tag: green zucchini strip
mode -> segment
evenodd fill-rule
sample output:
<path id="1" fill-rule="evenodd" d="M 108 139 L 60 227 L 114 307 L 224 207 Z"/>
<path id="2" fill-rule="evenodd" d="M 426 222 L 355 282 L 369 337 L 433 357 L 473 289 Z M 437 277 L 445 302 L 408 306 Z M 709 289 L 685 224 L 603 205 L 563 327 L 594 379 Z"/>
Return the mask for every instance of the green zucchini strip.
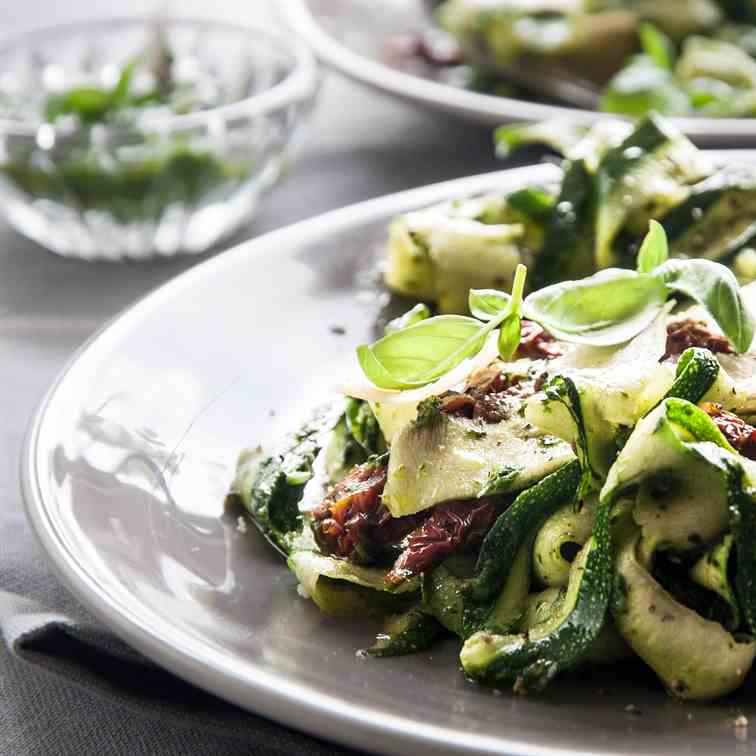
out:
<path id="1" fill-rule="evenodd" d="M 345 560 L 324 555 L 308 550 L 293 551 L 288 557 L 288 566 L 295 575 L 303 591 L 318 607 L 325 614 L 338 617 L 384 615 L 388 613 L 398 613 L 417 603 L 419 596 L 419 579 L 413 579 L 405 582 L 394 591 L 388 590 L 385 578 L 387 569 L 359 566 Z"/>
<path id="2" fill-rule="evenodd" d="M 628 538 L 620 548 L 617 563 L 617 595 L 612 602 L 614 619 L 619 631 L 632 648 L 654 671 L 674 696 L 691 700 L 702 700 L 724 695 L 738 687 L 743 681 L 753 662 L 756 646 L 751 638 L 739 639 L 734 637 L 717 622 L 709 620 L 675 600 L 643 567 L 637 557 L 638 533 Z"/>
<path id="3" fill-rule="evenodd" d="M 675 381 L 662 399 L 675 398 L 684 399 L 694 404 L 698 403 L 714 384 L 719 374 L 720 366 L 714 355 L 707 349 L 693 347 L 685 350 L 682 354 L 676 368 Z"/>
<path id="4" fill-rule="evenodd" d="M 539 528 L 548 516 L 566 504 L 573 502 L 578 492 L 582 475 L 579 461 L 575 460 L 568 463 L 519 495 L 509 509 L 499 516 L 483 542 L 476 566 L 475 575 L 467 586 L 463 623 L 463 634 L 467 636 L 484 626 L 511 570 L 519 550 L 531 534 Z"/>
<path id="5" fill-rule="evenodd" d="M 730 459 L 726 459 L 728 495 L 730 507 L 731 528 L 734 534 L 737 554 L 737 570 L 735 579 L 737 598 L 747 626 L 750 632 L 756 635 L 756 499 L 753 488 L 746 486 L 744 470 Z"/>
<path id="6" fill-rule="evenodd" d="M 674 695 L 685 698 L 700 699 L 723 695 L 739 685 L 753 660 L 755 646 L 749 640 L 741 643 L 720 626 L 678 603 L 648 573 L 644 565 L 650 564 L 656 545 L 682 538 L 675 548 L 686 547 L 686 523 L 704 536 L 703 540 L 722 537 L 728 525 L 734 535 L 737 554 L 736 593 L 745 623 L 751 633 L 756 632 L 756 501 L 745 471 L 753 472 L 750 462 L 736 453 L 707 414 L 686 400 L 670 397 L 639 423 L 614 465 L 602 492 L 602 500 L 612 502 L 635 490 L 641 491 L 645 479 L 659 486 L 658 474 L 683 470 L 686 484 L 696 484 L 691 497 L 700 499 L 700 512 L 691 523 L 690 501 L 684 514 L 685 522 L 675 523 L 674 507 L 665 504 L 663 517 L 646 518 L 639 536 L 636 532 L 622 548 L 617 566 L 623 593 L 614 602 L 617 627 L 636 652 L 653 668 Z M 720 487 L 725 508 L 716 500 L 712 486 Z"/>
<path id="7" fill-rule="evenodd" d="M 519 623 L 525 611 L 531 580 L 531 566 L 533 550 L 533 539 L 531 535 L 520 548 L 516 555 L 501 592 L 494 604 L 486 620 L 486 628 L 497 633 L 504 633 L 511 632 Z"/>
<path id="8" fill-rule="evenodd" d="M 689 185 L 700 178 L 704 168 L 701 156 L 689 140 L 659 116 L 650 113 L 620 145 L 610 150 L 603 156 L 596 173 L 597 198 L 595 264 L 598 269 L 610 267 L 617 263 L 614 240 L 633 215 L 643 214 L 643 219 L 635 218 L 636 224 L 644 229 L 649 218 L 654 218 L 683 201 L 690 193 Z"/>
<path id="9" fill-rule="evenodd" d="M 386 618 L 382 632 L 378 634 L 375 643 L 368 649 L 367 653 L 372 656 L 379 657 L 405 655 L 419 652 L 429 647 L 444 631 L 443 626 L 432 616 L 415 607 L 400 615 L 392 615 Z"/>
<path id="10" fill-rule="evenodd" d="M 422 606 L 423 610 L 435 617 L 447 630 L 461 637 L 464 606 L 463 590 L 465 581 L 453 574 L 445 565 L 441 564 L 432 570 L 425 573 L 422 578 Z"/>
<path id="11" fill-rule="evenodd" d="M 594 527 L 595 511 L 595 501 L 593 505 L 584 504 L 578 509 L 572 505 L 565 506 L 547 520 L 538 532 L 533 549 L 533 564 L 535 573 L 539 581 L 545 586 L 565 587 L 568 583 L 571 565 L 578 552 L 591 536 Z"/>
<path id="12" fill-rule="evenodd" d="M 558 673 L 576 667 L 585 657 L 600 634 L 605 622 L 611 590 L 613 553 L 609 527 L 610 504 L 603 502 L 598 506 L 594 533 L 572 565 L 568 588 L 561 609 L 552 621 L 536 627 L 527 633 L 516 635 L 498 635 L 485 630 L 475 633 L 465 642 L 460 657 L 463 668 L 469 676 L 482 681 L 515 683 L 518 688 L 541 690 Z"/>
<path id="13" fill-rule="evenodd" d="M 721 448 L 735 454 L 711 418 L 695 405 L 683 399 L 669 397 L 637 424 L 609 472 L 600 497 L 615 500 L 626 493 L 631 494 L 634 500 L 634 517 L 642 530 L 642 563 L 649 565 L 657 548 L 662 547 L 685 551 L 718 539 L 728 528 L 728 503 L 719 468 L 711 466 L 701 454 L 707 450 Z"/>
<path id="14" fill-rule="evenodd" d="M 594 189 L 593 180 L 583 160 L 566 162 L 560 193 L 552 209 L 544 231 L 544 237 L 531 274 L 531 285 L 537 289 L 559 281 L 579 279 L 594 271 L 592 241 L 589 228 L 592 217 Z"/>
<path id="15" fill-rule="evenodd" d="M 672 256 L 702 257 L 727 263 L 739 252 L 752 234 L 752 230 L 756 200 L 756 173 L 752 166 L 738 165 L 725 168 L 693 186 L 689 197 L 667 213 L 661 220 L 670 241 L 670 252 Z"/>
<path id="16" fill-rule="evenodd" d="M 730 584 L 728 573 L 730 558 L 733 552 L 734 538 L 733 533 L 727 533 L 718 541 L 710 545 L 691 569 L 689 575 L 690 579 L 697 584 L 719 595 L 729 610 L 729 617 L 724 625 L 729 630 L 734 632 L 740 625 L 740 611 L 735 593 Z"/>
<path id="17" fill-rule="evenodd" d="M 548 400 L 557 402 L 564 406 L 575 425 L 577 454 L 581 464 L 582 474 L 581 486 L 575 501 L 580 502 L 589 491 L 600 487 L 601 476 L 597 470 L 593 462 L 594 453 L 584 419 L 579 393 L 572 379 L 558 374 L 544 386 L 543 390 Z"/>

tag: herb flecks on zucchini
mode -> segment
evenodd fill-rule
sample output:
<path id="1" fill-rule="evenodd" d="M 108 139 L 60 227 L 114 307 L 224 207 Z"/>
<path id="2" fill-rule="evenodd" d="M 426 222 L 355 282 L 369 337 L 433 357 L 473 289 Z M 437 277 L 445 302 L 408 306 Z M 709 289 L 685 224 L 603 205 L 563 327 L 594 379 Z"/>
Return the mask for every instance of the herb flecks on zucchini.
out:
<path id="1" fill-rule="evenodd" d="M 686 350 L 681 356 L 676 368 L 675 381 L 667 392 L 664 398 L 677 398 L 684 399 L 692 403 L 698 403 L 715 383 L 720 371 L 719 363 L 710 350 L 694 347 Z"/>
<path id="2" fill-rule="evenodd" d="M 440 414 L 435 422 L 415 422 L 405 426 L 393 440 L 389 460 L 388 478 L 383 497 L 384 503 L 394 517 L 412 514 L 449 500 L 474 498 L 483 493 L 504 493 L 505 489 L 493 484 L 507 482 L 506 491 L 517 492 L 532 484 L 574 457 L 569 445 L 561 441 L 546 446 L 539 442 L 542 436 L 532 432 L 528 435 L 522 433 L 523 420 L 515 414 L 510 420 L 482 426 L 473 419 Z M 508 473 L 499 478 L 503 469 Z"/>
<path id="3" fill-rule="evenodd" d="M 549 475 L 519 495 L 510 508 L 500 515 L 484 540 L 478 558 L 475 574 L 467 589 L 463 625 L 464 635 L 469 635 L 484 626 L 505 583 L 521 547 L 549 516 L 566 504 L 573 502 L 577 494 L 581 479 L 581 469 L 578 461 L 574 460 Z"/>
<path id="4" fill-rule="evenodd" d="M 550 621 L 535 627 L 526 634 L 502 636 L 484 630 L 473 635 L 465 642 L 460 657 L 465 672 L 473 678 L 486 681 L 514 683 L 520 690 L 540 690 L 559 673 L 576 667 L 595 642 L 604 626 L 611 591 L 613 554 L 609 528 L 609 506 L 603 505 L 598 508 L 594 533 L 572 564 L 567 591 L 560 610 Z"/>
<path id="5" fill-rule="evenodd" d="M 751 639 L 742 642 L 736 639 L 718 623 L 704 618 L 678 602 L 653 579 L 640 563 L 636 555 L 638 540 L 636 535 L 621 546 L 617 562 L 617 574 L 623 587 L 622 602 L 614 602 L 614 620 L 621 634 L 633 649 L 656 673 L 673 696 L 685 699 L 709 699 L 727 694 L 742 684 L 754 660 L 756 645 Z"/>

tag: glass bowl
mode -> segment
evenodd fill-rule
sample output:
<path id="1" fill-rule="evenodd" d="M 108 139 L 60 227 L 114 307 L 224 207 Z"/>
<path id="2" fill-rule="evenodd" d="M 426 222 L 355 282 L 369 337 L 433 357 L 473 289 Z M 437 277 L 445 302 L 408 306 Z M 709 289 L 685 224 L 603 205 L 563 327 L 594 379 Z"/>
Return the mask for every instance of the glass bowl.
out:
<path id="1" fill-rule="evenodd" d="M 90 259 L 133 259 L 201 252 L 223 239 L 251 217 L 262 192 L 275 182 L 286 162 L 287 148 L 314 100 L 319 81 L 315 60 L 299 42 L 266 30 L 198 20 L 160 18 L 159 29 L 169 49 L 173 82 L 192 81 L 203 91 L 212 92 L 211 107 L 178 114 L 175 108 L 149 107 L 133 110 L 131 118 L 87 125 L 74 115 L 47 121 L 43 114 L 51 97 L 83 85 L 113 90 L 127 65 L 146 50 L 156 19 L 130 18 L 86 22 L 27 33 L 4 41 L 0 48 L 0 206 L 11 224 L 20 232 L 60 255 Z"/>

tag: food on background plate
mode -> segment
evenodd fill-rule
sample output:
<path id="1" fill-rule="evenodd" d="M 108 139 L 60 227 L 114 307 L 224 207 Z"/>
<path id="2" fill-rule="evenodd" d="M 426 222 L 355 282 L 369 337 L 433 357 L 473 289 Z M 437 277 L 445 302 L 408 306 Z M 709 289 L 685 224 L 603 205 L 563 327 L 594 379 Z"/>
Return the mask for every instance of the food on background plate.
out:
<path id="1" fill-rule="evenodd" d="M 496 92 L 518 77 L 511 71 L 526 71 L 528 76 L 575 83 L 595 95 L 595 104 L 600 110 L 639 117 L 652 110 L 675 116 L 738 117 L 756 114 L 756 5 L 750 2 L 717 2 L 713 0 L 586 2 L 579 0 L 538 0 L 526 3 L 515 0 L 444 0 L 434 12 L 439 26 L 454 37 L 470 70 L 467 80 L 470 86 Z"/>
<path id="2" fill-rule="evenodd" d="M 467 315 L 432 315 L 422 304 L 388 326 L 384 338 L 358 348 L 356 376 L 343 379 L 342 398 L 322 408 L 269 457 L 250 452 L 241 456 L 234 491 L 264 535 L 285 555 L 304 595 L 332 617 L 381 616 L 386 624 L 368 653 L 379 658 L 424 650 L 444 635 L 458 637 L 463 672 L 472 679 L 525 692 L 541 689 L 562 673 L 639 656 L 675 697 L 710 700 L 741 686 L 756 655 L 756 513 L 753 486 L 756 479 L 756 381 L 752 346 L 756 283 L 741 289 L 731 270 L 710 259 L 670 259 L 664 226 L 652 221 L 631 269 L 608 268 L 585 278 L 550 285 L 525 295 L 526 267 L 517 264 L 510 293 L 494 289 L 470 290 Z"/>
<path id="3" fill-rule="evenodd" d="M 547 185 L 534 185 L 508 193 L 491 193 L 481 197 L 462 198 L 400 216 L 391 225 L 385 279 L 389 287 L 408 297 L 436 304 L 441 312 L 464 313 L 467 307 L 467 293 L 470 288 L 509 288 L 517 265 L 526 264 L 531 288 L 582 277 L 608 267 L 634 268 L 643 235 L 650 219 L 658 218 L 669 240 L 672 258 L 701 257 L 730 265 L 743 284 L 756 278 L 756 166 L 746 163 L 716 166 L 666 119 L 652 114 L 634 126 L 622 121 L 601 121 L 591 128 L 559 122 L 501 127 L 497 133 L 497 150 L 503 155 L 525 144 L 543 143 L 564 154 L 560 178 Z"/>

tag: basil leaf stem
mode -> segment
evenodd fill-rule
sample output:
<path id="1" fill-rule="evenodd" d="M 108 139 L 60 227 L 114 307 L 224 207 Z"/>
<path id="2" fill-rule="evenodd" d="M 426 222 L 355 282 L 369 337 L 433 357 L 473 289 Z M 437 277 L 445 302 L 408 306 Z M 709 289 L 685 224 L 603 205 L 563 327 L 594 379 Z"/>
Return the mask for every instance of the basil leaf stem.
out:
<path id="1" fill-rule="evenodd" d="M 525 266 L 521 264 L 516 269 L 512 290 L 512 294 L 506 316 L 501 323 L 498 342 L 499 356 L 505 361 L 509 361 L 519 346 L 521 335 L 521 322 L 523 299 L 523 294 L 527 270 Z"/>

